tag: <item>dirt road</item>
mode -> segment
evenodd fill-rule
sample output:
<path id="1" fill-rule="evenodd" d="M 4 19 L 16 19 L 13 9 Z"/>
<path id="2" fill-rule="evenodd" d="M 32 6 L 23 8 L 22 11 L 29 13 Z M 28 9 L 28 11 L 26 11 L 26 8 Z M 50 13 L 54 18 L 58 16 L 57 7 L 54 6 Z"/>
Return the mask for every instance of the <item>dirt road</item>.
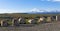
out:
<path id="1" fill-rule="evenodd" d="M 56 22 L 50 23 L 38 24 L 40 25 L 35 25 L 29 26 L 31 25 L 27 26 L 26 25 L 24 26 L 22 25 L 18 27 L 0 27 L 0 31 L 60 31 L 60 21 Z"/>

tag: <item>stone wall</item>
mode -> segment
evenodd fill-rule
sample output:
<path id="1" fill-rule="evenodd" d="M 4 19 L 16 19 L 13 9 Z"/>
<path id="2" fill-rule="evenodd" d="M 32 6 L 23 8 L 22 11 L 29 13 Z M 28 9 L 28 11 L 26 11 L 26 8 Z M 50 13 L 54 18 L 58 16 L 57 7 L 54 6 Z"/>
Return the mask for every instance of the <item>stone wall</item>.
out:
<path id="1" fill-rule="evenodd" d="M 31 24 L 36 24 L 38 22 L 39 23 L 48 22 L 52 22 L 54 20 L 51 20 L 55 18 L 51 18 L 54 16 L 40 16 L 40 18 L 39 19 L 33 18 L 34 19 L 31 18 L 27 21 Z M 21 18 L 14 18 L 10 20 L 13 20 L 11 22 L 12 24 L 10 25 L 15 26 L 19 26 L 21 24 L 26 24 L 26 19 L 24 18 L 19 19 Z M 8 26 L 8 24 L 7 20 L 1 20 L 1 26 Z M 59 15 L 57 20 L 60 20 L 60 16 Z"/>

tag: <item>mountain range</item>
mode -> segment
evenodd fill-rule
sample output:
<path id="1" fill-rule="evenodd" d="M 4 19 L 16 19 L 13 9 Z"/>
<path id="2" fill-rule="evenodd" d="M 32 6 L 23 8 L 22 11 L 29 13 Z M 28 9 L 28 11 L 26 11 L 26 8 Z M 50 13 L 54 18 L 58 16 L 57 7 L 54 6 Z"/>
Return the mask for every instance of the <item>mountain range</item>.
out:
<path id="1" fill-rule="evenodd" d="M 33 8 L 33 9 L 25 11 L 17 11 L 13 12 L 15 11 L 10 12 L 12 11 L 7 12 L 9 11 L 6 12 L 6 9 L 5 12 L 7 13 L 1 12 L 3 13 L 0 12 L 0 14 L 6 14 L 18 13 L 29 14 L 60 14 L 60 10 L 47 10 L 43 9 Z"/>
<path id="2" fill-rule="evenodd" d="M 60 12 L 56 10 L 42 10 L 35 8 L 33 9 L 28 12 L 25 13 L 32 14 L 59 14 Z"/>

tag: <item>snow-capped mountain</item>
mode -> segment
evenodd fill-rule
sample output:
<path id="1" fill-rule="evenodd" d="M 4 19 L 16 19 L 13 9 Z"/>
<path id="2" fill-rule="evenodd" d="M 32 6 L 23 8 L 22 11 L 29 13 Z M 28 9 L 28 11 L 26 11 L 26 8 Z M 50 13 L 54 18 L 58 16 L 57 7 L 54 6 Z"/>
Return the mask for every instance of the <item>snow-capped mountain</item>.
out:
<path id="1" fill-rule="evenodd" d="M 56 14 L 60 12 L 56 10 L 47 10 L 41 9 L 43 10 L 35 8 L 31 10 L 29 10 L 29 14 Z"/>
<path id="2" fill-rule="evenodd" d="M 36 8 L 33 9 L 29 11 L 32 12 L 47 12 L 45 10 L 41 10 Z"/>

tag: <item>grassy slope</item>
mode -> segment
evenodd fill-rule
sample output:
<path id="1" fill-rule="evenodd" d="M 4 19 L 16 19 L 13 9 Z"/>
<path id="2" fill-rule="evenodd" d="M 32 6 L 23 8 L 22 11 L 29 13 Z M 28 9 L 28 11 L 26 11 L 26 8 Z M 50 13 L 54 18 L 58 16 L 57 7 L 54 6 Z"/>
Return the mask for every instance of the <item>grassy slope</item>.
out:
<path id="1" fill-rule="evenodd" d="M 0 14 L 0 16 L 10 16 L 17 17 L 21 17 L 19 16 L 25 17 L 29 16 L 30 17 L 41 16 L 48 16 L 52 15 L 50 16 L 55 15 L 60 15 L 60 14 L 24 14 L 18 13 L 14 13 L 12 14 Z"/>

